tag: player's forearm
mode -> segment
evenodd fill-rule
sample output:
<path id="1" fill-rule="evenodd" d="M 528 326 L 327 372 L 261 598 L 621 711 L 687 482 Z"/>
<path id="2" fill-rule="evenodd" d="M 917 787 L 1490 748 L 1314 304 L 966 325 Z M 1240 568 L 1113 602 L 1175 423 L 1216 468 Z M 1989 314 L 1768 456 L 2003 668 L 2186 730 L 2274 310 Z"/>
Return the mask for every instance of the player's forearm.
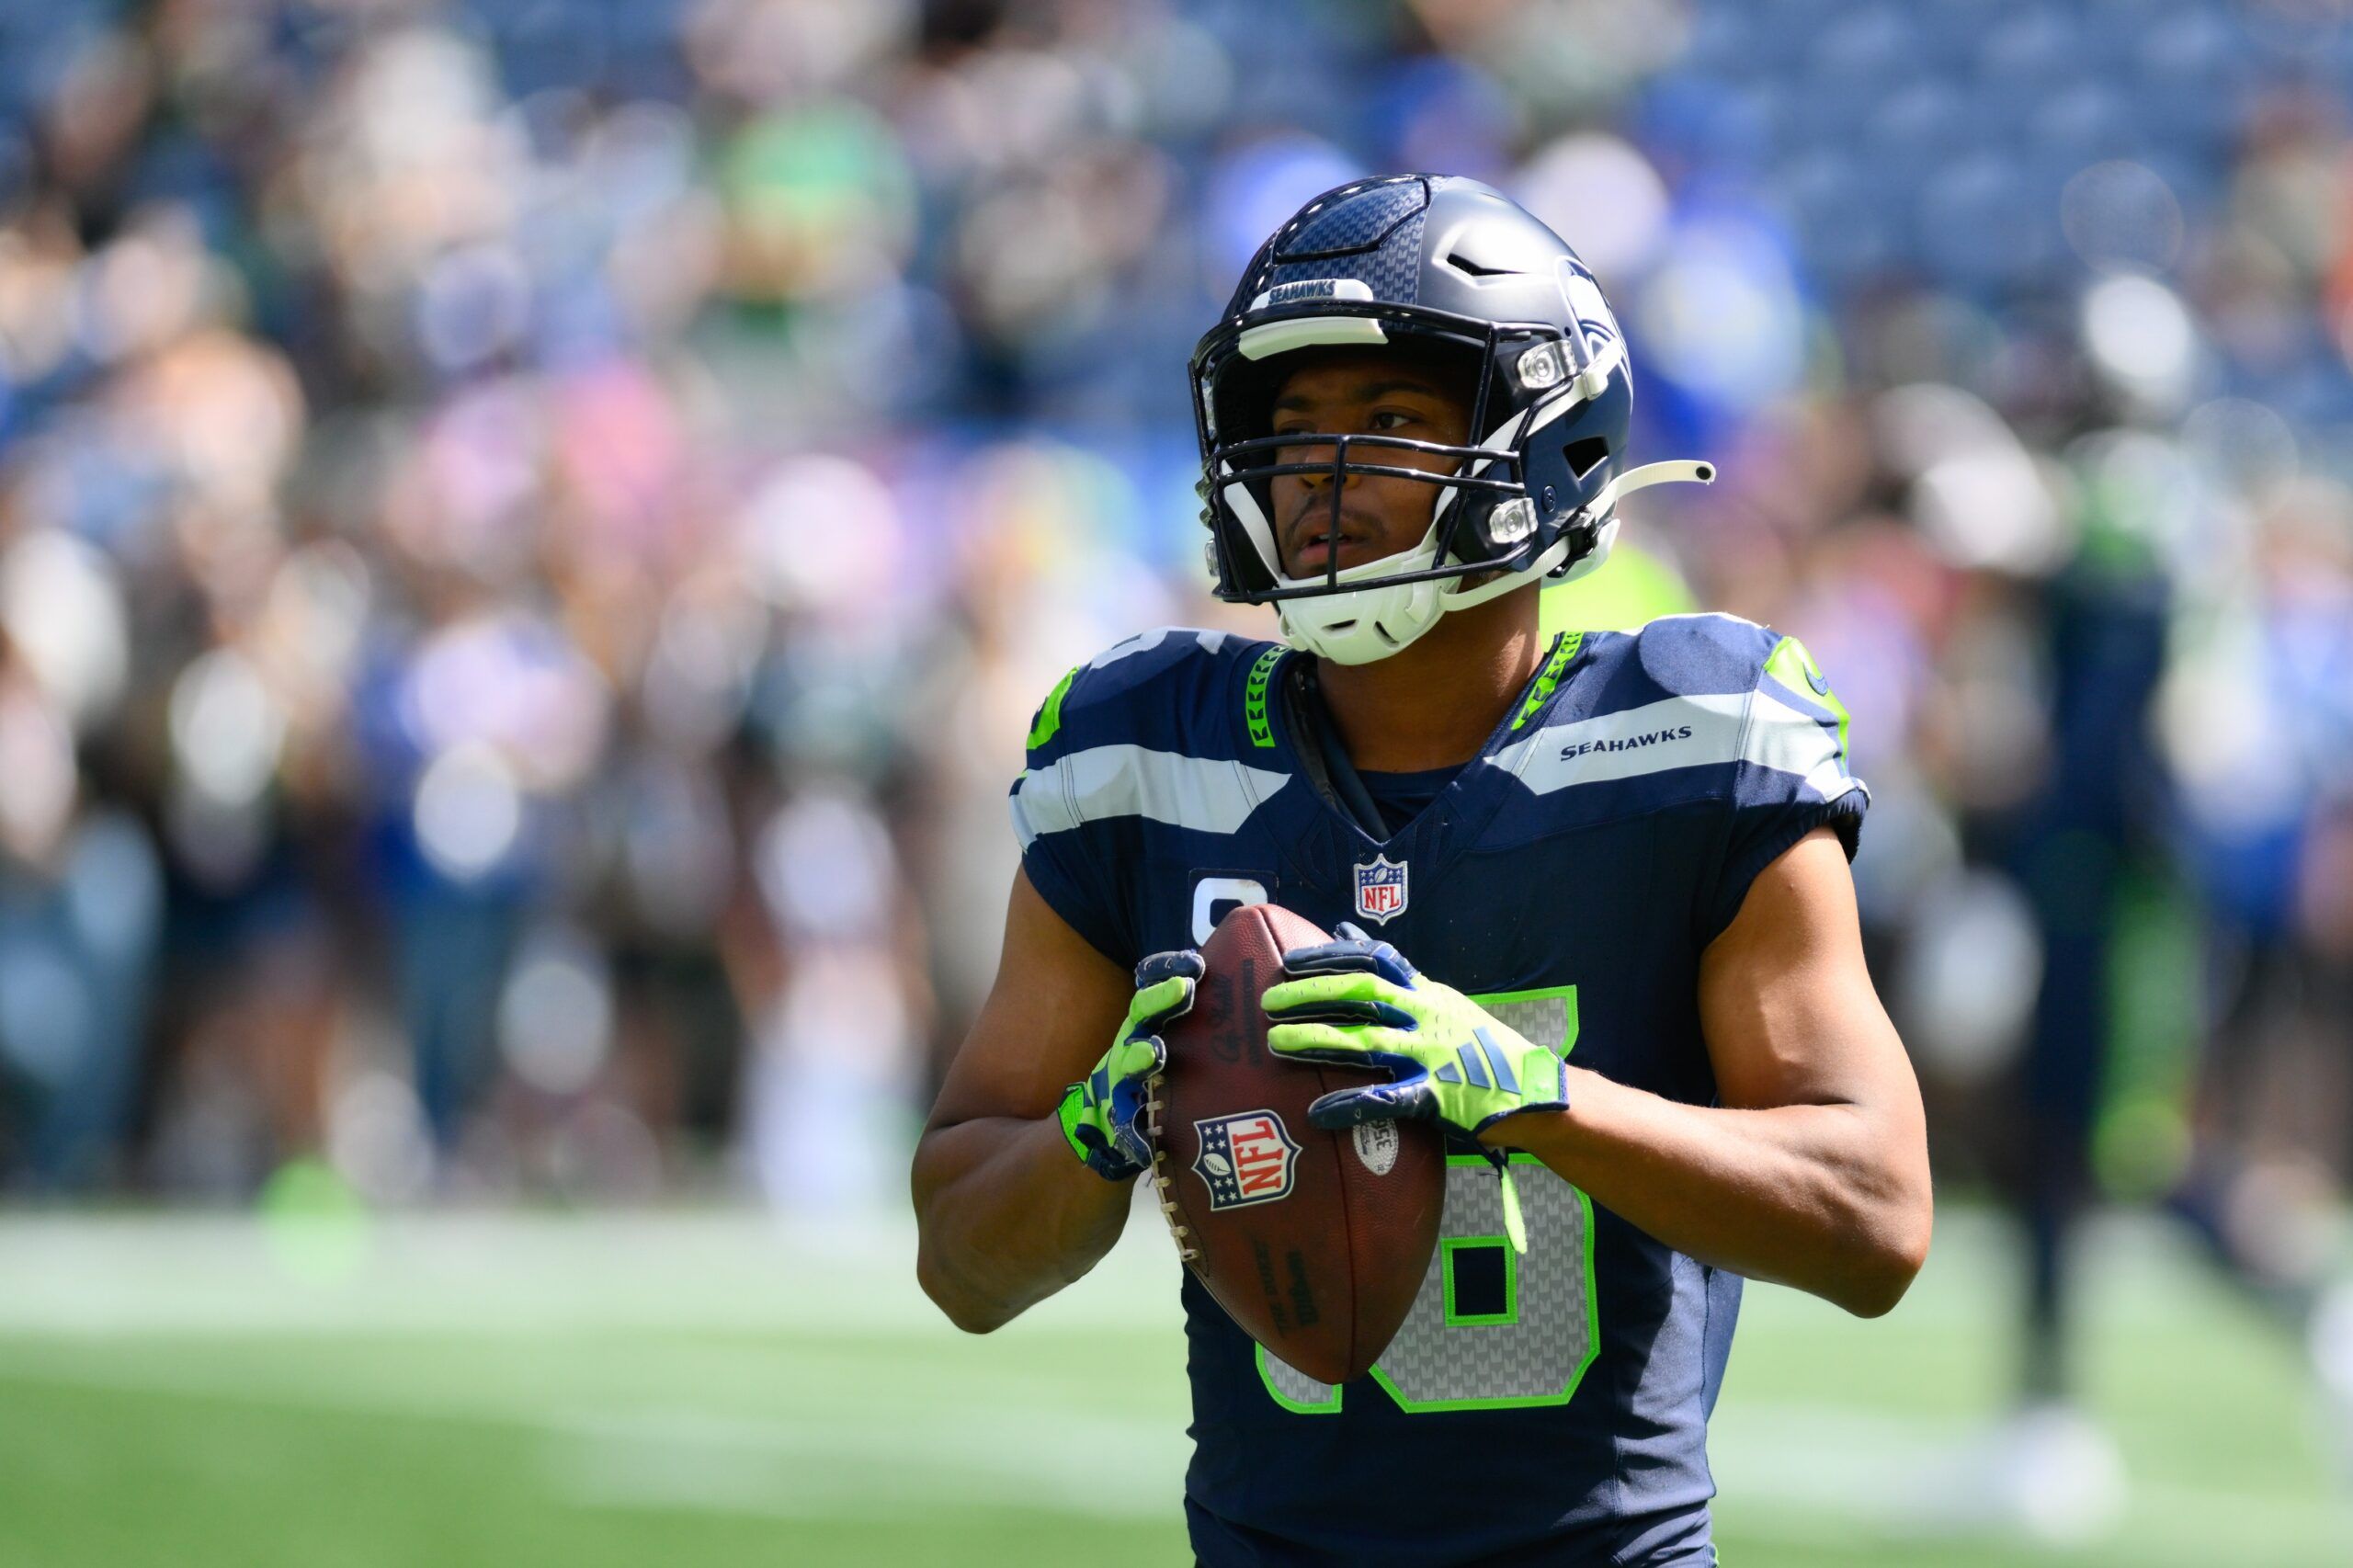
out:
<path id="1" fill-rule="evenodd" d="M 1932 1217 L 1925 1153 L 1916 1130 L 1863 1106 L 1838 1104 L 1740 1109 L 1685 1105 L 1572 1068 L 1569 1110 L 1512 1117 L 1490 1130 L 1486 1142 L 1532 1152 L 1563 1178 L 1665 1244 L 1716 1267 L 1806 1290 L 1863 1316 L 1892 1309 L 1925 1259 Z"/>
<path id="2" fill-rule="evenodd" d="M 1130 1207 L 1131 1183 L 1105 1181 L 1074 1157 L 1055 1119 L 984 1118 L 928 1131 L 919 1144 L 912 1182 L 919 1227 L 918 1278 L 925 1291 L 960 1328 L 988 1333 L 1087 1272 L 1119 1239 Z"/>

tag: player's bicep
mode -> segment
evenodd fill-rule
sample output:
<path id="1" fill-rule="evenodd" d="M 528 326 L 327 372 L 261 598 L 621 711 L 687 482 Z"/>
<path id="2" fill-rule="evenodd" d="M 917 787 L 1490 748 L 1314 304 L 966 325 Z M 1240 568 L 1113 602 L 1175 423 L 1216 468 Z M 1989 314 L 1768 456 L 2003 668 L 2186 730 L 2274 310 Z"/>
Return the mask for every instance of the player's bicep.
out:
<path id="1" fill-rule="evenodd" d="M 1826 826 L 1810 833 L 1756 875 L 1733 921 L 1701 955 L 1699 993 L 1702 1027 L 1723 1106 L 1748 1108 L 1800 1104 L 1886 1107 L 1899 1113 L 1918 1103 L 1916 1084 L 1896 1032 L 1877 995 L 1865 964 L 1852 882 L 1840 840 Z"/>
<path id="2" fill-rule="evenodd" d="M 1067 1085 L 1087 1073 L 1109 1044 L 1133 994 L 1132 979 L 1069 926 L 1031 886 L 1025 873 L 1016 872 L 998 971 L 979 1016 L 950 1065 L 926 1127 L 936 1129 L 986 1117 L 1041 1118 L 1052 1112 Z"/>

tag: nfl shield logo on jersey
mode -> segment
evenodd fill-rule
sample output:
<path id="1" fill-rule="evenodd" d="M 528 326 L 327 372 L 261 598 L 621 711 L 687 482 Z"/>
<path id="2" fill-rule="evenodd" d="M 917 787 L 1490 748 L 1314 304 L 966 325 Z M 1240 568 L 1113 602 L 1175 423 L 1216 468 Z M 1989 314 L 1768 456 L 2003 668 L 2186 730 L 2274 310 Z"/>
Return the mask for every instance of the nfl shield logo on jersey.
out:
<path id="1" fill-rule="evenodd" d="M 1358 915 L 1381 925 L 1404 913 L 1407 907 L 1407 865 L 1388 861 L 1385 856 L 1379 856 L 1373 863 L 1355 865 L 1355 905 Z"/>
<path id="2" fill-rule="evenodd" d="M 1289 1196 L 1294 1183 L 1294 1157 L 1302 1147 L 1290 1139 L 1279 1115 L 1264 1108 L 1194 1122 L 1200 1147 L 1192 1167 L 1209 1188 L 1212 1211 L 1273 1201 Z"/>

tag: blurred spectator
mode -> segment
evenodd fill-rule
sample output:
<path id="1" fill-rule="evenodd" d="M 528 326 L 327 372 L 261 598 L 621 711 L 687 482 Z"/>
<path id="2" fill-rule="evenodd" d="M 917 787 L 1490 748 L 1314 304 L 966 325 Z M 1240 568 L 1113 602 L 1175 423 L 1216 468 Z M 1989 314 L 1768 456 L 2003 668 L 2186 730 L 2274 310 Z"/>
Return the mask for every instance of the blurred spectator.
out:
<path id="1" fill-rule="evenodd" d="M 2177 1197 L 2231 1257 L 2291 1258 L 2270 1194 L 2329 1191 L 2353 1156 L 2353 500 L 2346 50 L 2333 22 L 2189 0 L 2154 11 L 2075 0 L 1849 7 L 1527 0 L 1271 7 L 1232 0 L 250 0 L 60 4 L 0 7 L 0 1176 L 20 1188 L 244 1193 L 286 1160 L 319 1153 L 371 1199 L 541 1191 L 621 1198 L 725 1182 L 811 1210 L 893 1202 L 909 1122 L 990 977 L 1013 851 L 1002 799 L 1032 708 L 1068 665 L 1159 620 L 1267 627 L 1202 595 L 1182 363 L 1256 240 L 1308 195 L 1368 170 L 1436 165 L 1497 182 L 1580 245 L 1614 294 L 1641 366 L 1643 442 L 1720 461 L 1710 493 L 1636 509 L 1618 562 L 1547 607 L 1549 625 L 1622 625 L 1701 605 L 1801 631 L 1839 682 L 1878 805 L 1857 871 L 1873 960 L 1925 1069 L 1948 1178 L 2018 1178 L 2044 1242 L 2038 1391 L 2059 1392 L 2063 1217 L 2094 1190 Z"/>

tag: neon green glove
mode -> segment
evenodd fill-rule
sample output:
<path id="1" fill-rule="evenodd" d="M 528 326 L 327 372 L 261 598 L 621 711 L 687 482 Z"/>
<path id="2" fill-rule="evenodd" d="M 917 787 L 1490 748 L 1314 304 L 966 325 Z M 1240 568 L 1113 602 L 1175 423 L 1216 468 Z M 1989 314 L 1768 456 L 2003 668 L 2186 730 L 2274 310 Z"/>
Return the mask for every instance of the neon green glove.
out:
<path id="1" fill-rule="evenodd" d="M 1195 985 L 1205 969 L 1199 954 L 1190 949 L 1148 956 L 1135 970 L 1136 991 L 1116 1040 L 1086 1078 L 1068 1086 L 1058 1111 L 1060 1126 L 1074 1153 L 1097 1175 L 1113 1181 L 1134 1177 L 1152 1164 L 1153 1151 L 1144 1118 L 1150 1080 L 1165 1063 L 1165 1049 L 1158 1031 L 1191 1009 Z"/>
<path id="2" fill-rule="evenodd" d="M 1310 1121 L 1318 1128 L 1336 1129 L 1375 1120 L 1428 1119 L 1470 1139 L 1506 1118 L 1528 1110 L 1564 1110 L 1568 1105 L 1566 1063 L 1555 1051 L 1529 1041 L 1451 987 L 1419 974 L 1395 949 L 1343 922 L 1333 943 L 1287 951 L 1283 959 L 1287 979 L 1264 994 L 1270 1051 L 1295 1060 L 1386 1068 L 1390 1080 L 1328 1093 L 1310 1106 Z M 1504 1153 L 1483 1150 L 1505 1178 L 1505 1218 L 1517 1246 L 1525 1249 Z"/>

